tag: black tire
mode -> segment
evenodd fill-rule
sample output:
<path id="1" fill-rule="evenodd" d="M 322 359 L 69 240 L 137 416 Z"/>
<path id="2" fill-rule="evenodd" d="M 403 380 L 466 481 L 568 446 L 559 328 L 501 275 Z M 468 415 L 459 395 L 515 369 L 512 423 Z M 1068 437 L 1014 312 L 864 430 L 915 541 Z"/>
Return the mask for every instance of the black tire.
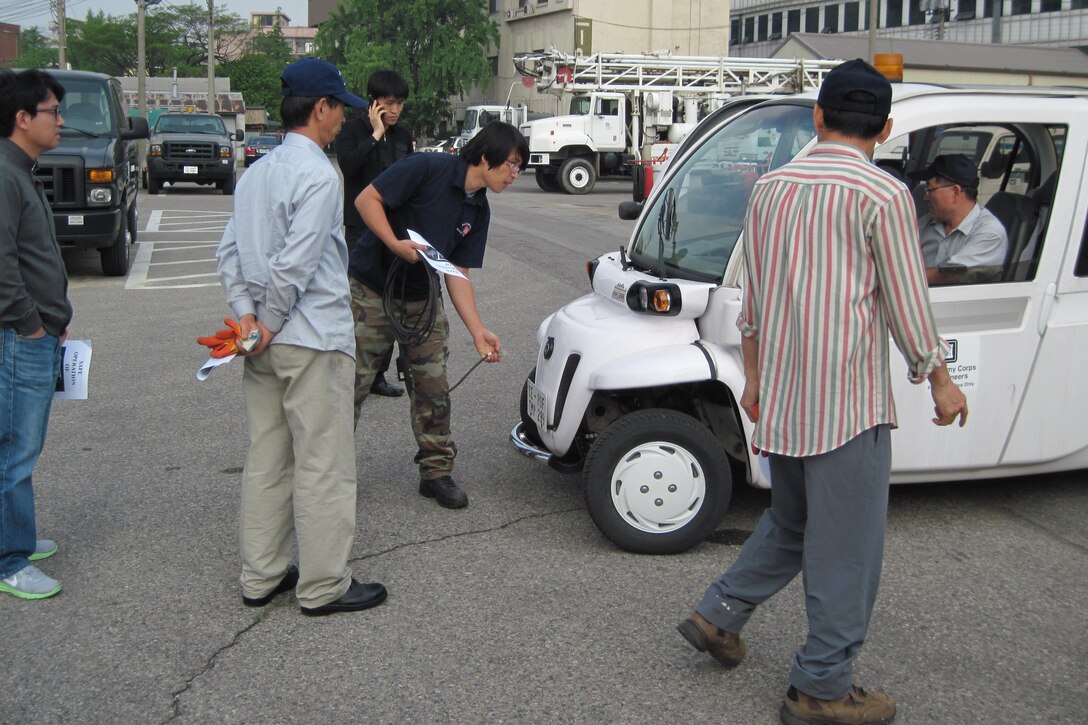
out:
<path id="1" fill-rule="evenodd" d="M 523 430 L 526 437 L 531 443 L 539 447 L 544 447 L 539 434 L 539 430 L 536 424 L 528 415 L 528 385 L 530 380 L 535 382 L 535 378 L 536 368 L 534 367 L 528 376 L 526 381 L 523 385 L 520 400 L 520 418 L 523 424 Z"/>
<path id="2" fill-rule="evenodd" d="M 128 209 L 127 216 L 127 222 L 130 244 L 135 244 L 137 240 L 138 222 L 138 213 L 136 200 L 134 198 Z"/>
<path id="3" fill-rule="evenodd" d="M 112 277 L 124 276 L 128 273 L 130 240 L 128 234 L 128 214 L 122 214 L 119 231 L 113 242 L 109 246 L 100 249 L 101 264 L 104 275 Z"/>
<path id="4" fill-rule="evenodd" d="M 538 169 L 535 174 L 537 184 L 540 189 L 547 192 L 558 192 L 561 190 L 556 173 L 550 170 Z"/>
<path id="5" fill-rule="evenodd" d="M 229 196 L 234 194 L 235 186 L 235 177 L 233 173 L 227 178 L 218 183 L 218 187 L 224 194 Z"/>
<path id="6" fill-rule="evenodd" d="M 732 477 L 727 457 L 720 443 L 705 426 L 690 416 L 668 409 L 648 409 L 623 416 L 598 436 L 587 456 L 583 471 L 586 503 L 593 520 L 602 533 L 622 549 L 640 554 L 673 554 L 685 551 L 700 543 L 716 529 L 728 508 L 732 487 Z"/>
<path id="7" fill-rule="evenodd" d="M 593 164 L 587 159 L 583 157 L 573 157 L 566 160 L 561 167 L 558 176 L 558 180 L 562 188 L 566 193 L 576 195 L 586 194 L 593 189 L 596 181 L 596 174 Z"/>
<path id="8" fill-rule="evenodd" d="M 162 192 L 162 188 L 161 181 L 150 174 L 147 175 L 147 192 L 152 195 L 156 195 Z"/>

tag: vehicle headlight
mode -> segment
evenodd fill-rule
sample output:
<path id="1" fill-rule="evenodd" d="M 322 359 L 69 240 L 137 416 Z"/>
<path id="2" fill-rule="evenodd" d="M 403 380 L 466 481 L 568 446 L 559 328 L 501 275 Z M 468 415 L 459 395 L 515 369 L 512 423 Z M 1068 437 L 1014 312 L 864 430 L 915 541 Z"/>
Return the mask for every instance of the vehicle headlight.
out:
<path id="1" fill-rule="evenodd" d="M 154 144 L 150 144 L 148 152 L 148 155 L 153 156 L 161 156 L 162 150 L 162 143 L 156 143 Z"/>
<path id="2" fill-rule="evenodd" d="M 94 187 L 88 189 L 87 196 L 87 203 L 98 205 L 109 204 L 112 202 L 112 188 L 108 187 Z"/>
<path id="3" fill-rule="evenodd" d="M 232 147 L 228 146 L 219 146 L 219 154 L 220 158 L 231 158 L 233 155 Z"/>
<path id="4" fill-rule="evenodd" d="M 670 316 L 678 315 L 682 307 L 681 293 L 678 285 L 671 283 L 649 283 L 642 280 L 634 283 L 628 291 L 626 298 L 629 308 L 637 312 L 657 315 Z"/>

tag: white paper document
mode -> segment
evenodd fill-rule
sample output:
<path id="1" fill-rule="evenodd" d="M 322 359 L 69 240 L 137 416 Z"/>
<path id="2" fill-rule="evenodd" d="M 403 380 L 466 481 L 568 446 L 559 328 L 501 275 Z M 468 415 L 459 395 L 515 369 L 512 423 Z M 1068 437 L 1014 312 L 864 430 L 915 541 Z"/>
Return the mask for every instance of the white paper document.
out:
<path id="1" fill-rule="evenodd" d="M 417 250 L 424 260 L 433 268 L 440 273 L 455 276 L 467 280 L 468 278 L 463 274 L 423 237 L 412 229 L 407 230 L 410 239 L 414 242 L 428 246 L 428 250 Z"/>
<path id="2" fill-rule="evenodd" d="M 92 349 L 90 341 L 78 340 L 67 340 L 62 347 L 62 369 L 56 383 L 54 400 L 86 400 L 88 396 L 88 384 Z"/>
<path id="3" fill-rule="evenodd" d="M 196 379 L 200 381 L 205 381 L 214 369 L 221 365 L 228 363 L 234 359 L 237 355 L 233 354 L 220 358 L 210 357 L 196 373 Z"/>

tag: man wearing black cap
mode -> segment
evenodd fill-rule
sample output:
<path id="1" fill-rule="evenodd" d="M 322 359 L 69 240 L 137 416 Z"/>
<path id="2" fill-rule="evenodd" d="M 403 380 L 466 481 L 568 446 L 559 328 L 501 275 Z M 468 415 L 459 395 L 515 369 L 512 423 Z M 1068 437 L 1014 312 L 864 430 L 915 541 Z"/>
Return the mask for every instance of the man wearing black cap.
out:
<path id="1" fill-rule="evenodd" d="M 695 612 L 678 627 L 690 644 L 727 666 L 738 666 L 747 651 L 739 633 L 757 607 L 802 573 L 809 634 L 796 653 L 780 715 L 787 725 L 823 723 L 887 723 L 895 716 L 895 702 L 885 693 L 855 686 L 852 667 L 864 641 L 880 578 L 891 461 L 890 430 L 896 423 L 889 372 L 889 333 L 906 359 L 912 382 L 930 381 L 938 426 L 966 420 L 967 402 L 944 368 L 947 345 L 939 338 L 930 309 L 911 198 L 905 187 L 871 163 L 874 147 L 890 135 L 891 84 L 866 62 L 857 59 L 836 67 L 823 82 L 812 117 L 819 142 L 807 154 L 760 178 L 752 194 L 744 229 L 746 273 L 739 318 L 746 384 L 739 404 L 756 426 L 751 445 L 769 457 L 773 501 L 730 569 L 709 587 Z"/>
<path id="2" fill-rule="evenodd" d="M 241 485 L 240 537 L 242 602 L 250 607 L 264 606 L 279 594 L 294 589 L 304 614 L 312 616 L 365 609 L 383 603 L 387 590 L 379 583 L 359 583 L 351 575 L 348 560 L 354 540 L 357 484 L 353 436 L 354 338 L 347 273 L 348 252 L 342 229 L 341 183 L 323 148 L 334 140 L 344 120 L 344 105 L 365 106 L 362 99 L 348 92 L 339 71 L 329 62 L 308 57 L 291 64 L 282 72 L 281 118 L 288 132 L 281 144 L 246 171 L 238 186 L 234 210 L 217 252 L 219 278 L 239 322 L 243 339 L 257 330 L 260 338 L 245 358 L 242 380 L 251 442 Z M 291 565 L 293 539 L 297 540 L 299 567 Z"/>
<path id="3" fill-rule="evenodd" d="M 963 154 L 938 155 L 931 165 L 913 178 L 926 182 L 926 197 L 930 210 L 919 222 L 921 246 L 925 264 L 927 279 L 930 285 L 963 283 L 982 273 L 987 276 L 973 281 L 988 281 L 999 276 L 1004 263 L 1008 244 L 1006 230 L 994 215 L 977 203 L 979 179 L 975 165 Z"/>

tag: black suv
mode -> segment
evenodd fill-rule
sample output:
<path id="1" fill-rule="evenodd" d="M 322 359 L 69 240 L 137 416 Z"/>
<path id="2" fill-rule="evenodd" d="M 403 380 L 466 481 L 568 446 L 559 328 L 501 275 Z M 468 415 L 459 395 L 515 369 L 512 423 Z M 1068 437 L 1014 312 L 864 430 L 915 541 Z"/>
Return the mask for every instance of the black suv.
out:
<path id="1" fill-rule="evenodd" d="M 53 212 L 58 242 L 62 245 L 100 249 L 103 273 L 109 276 L 124 276 L 128 270 L 130 243 L 135 241 L 137 228 L 138 162 L 136 139 L 149 137 L 146 119 L 128 116 L 123 94 L 118 80 L 102 74 L 78 71 L 48 70 L 65 89 L 65 96 L 60 110 L 64 123 L 59 147 L 38 156 L 35 175 L 43 184 Z"/>
<path id="2" fill-rule="evenodd" d="M 225 195 L 234 194 L 235 178 L 235 162 L 233 140 L 241 141 L 245 136 L 240 129 L 233 134 L 228 133 L 222 118 L 218 115 L 193 113 L 167 113 L 159 116 L 152 131 L 147 161 L 147 189 L 150 194 L 160 194 L 163 182 L 192 182 L 200 184 L 216 184 Z"/>

